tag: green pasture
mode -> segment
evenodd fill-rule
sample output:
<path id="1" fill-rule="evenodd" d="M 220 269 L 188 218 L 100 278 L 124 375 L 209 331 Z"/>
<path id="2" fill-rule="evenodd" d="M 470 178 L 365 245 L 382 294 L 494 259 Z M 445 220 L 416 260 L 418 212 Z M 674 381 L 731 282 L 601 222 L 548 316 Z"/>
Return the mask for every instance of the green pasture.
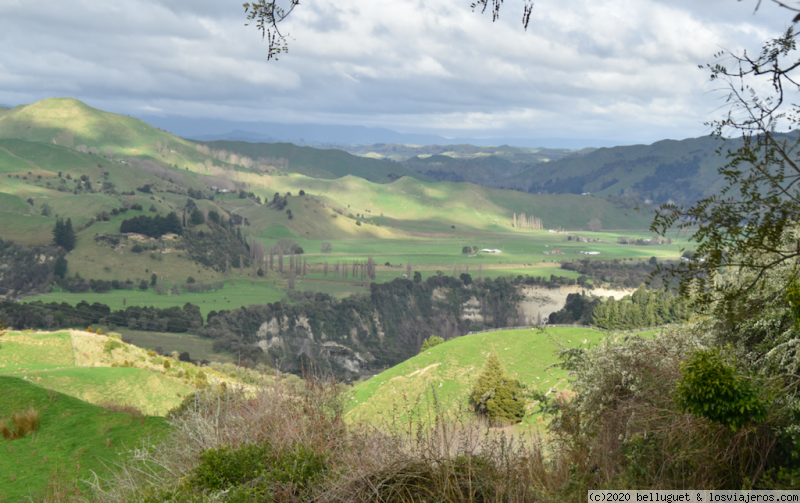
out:
<path id="1" fill-rule="evenodd" d="M 330 180 L 313 179 L 300 175 L 288 175 L 264 180 L 263 194 L 271 196 L 275 192 L 296 194 L 302 189 L 309 195 L 340 207 L 348 213 L 364 213 L 370 218 L 382 217 L 411 222 L 438 221 L 448 225 L 466 226 L 487 231 L 511 228 L 513 213 L 521 213 L 542 218 L 546 228 L 587 229 L 590 218 L 599 218 L 606 229 L 648 229 L 652 214 L 630 208 L 619 208 L 605 199 L 564 194 L 558 195 L 535 194 L 488 188 L 467 183 L 452 183 L 448 182 L 430 183 L 406 177 L 389 184 L 376 184 L 351 176 Z"/>
<path id="2" fill-rule="evenodd" d="M 56 219 L 52 218 L 18 213 L 0 212 L 0 234 L 3 238 L 18 242 L 35 245 L 41 245 L 50 244 L 53 239 L 52 231 L 55 225 Z"/>
<path id="3" fill-rule="evenodd" d="M 236 362 L 235 355 L 226 352 L 216 353 L 212 350 L 213 340 L 186 333 L 179 334 L 175 333 L 131 330 L 124 327 L 118 327 L 114 330 L 121 334 L 123 340 L 139 347 L 151 350 L 159 349 L 165 354 L 170 354 L 175 351 L 180 353 L 188 352 L 193 360 L 206 360 L 224 363 Z"/>
<path id="4" fill-rule="evenodd" d="M 75 363 L 71 338 L 69 333 L 65 332 L 38 334 L 31 332 L 12 332 L 0 340 L 0 374 L 22 373 L 30 371 L 46 370 L 67 367 L 73 367 Z"/>
<path id="5" fill-rule="evenodd" d="M 70 395 L 91 403 L 109 402 L 130 404 L 151 415 L 163 415 L 170 409 L 178 405 L 186 394 L 193 392 L 193 388 L 177 380 L 139 368 L 90 367 L 76 366 L 72 338 L 68 332 L 46 333 L 22 332 L 10 332 L 0 343 L 0 375 L 12 375 L 28 379 L 43 387 Z"/>
<path id="6" fill-rule="evenodd" d="M 469 395 L 489 353 L 496 353 L 510 375 L 518 379 L 527 387 L 536 391 L 558 393 L 569 388 L 567 372 L 559 368 L 549 368 L 558 361 L 557 353 L 560 349 L 578 347 L 589 348 L 607 337 L 618 337 L 614 334 L 579 327 L 514 330 L 480 333 L 452 339 L 360 383 L 354 387 L 347 398 L 346 419 L 352 422 L 366 421 L 372 424 L 387 424 L 395 418 L 406 422 L 411 416 L 427 421 L 434 413 L 434 398 L 440 405 L 441 409 L 449 415 L 468 411 Z M 536 428 L 541 420 L 530 403 L 528 413 L 522 423 L 522 428 Z"/>
<path id="7" fill-rule="evenodd" d="M 56 476 L 64 483 L 77 485 L 78 490 L 88 489 L 83 481 L 91 477 L 92 473 L 102 474 L 130 450 L 145 440 L 159 437 L 167 431 L 167 425 L 161 417 L 132 418 L 129 414 L 113 412 L 59 392 L 50 390 L 18 377 L 0 376 L 0 418 L 7 420 L 13 412 L 23 411 L 32 406 L 40 412 L 40 427 L 34 435 L 4 442 L 0 456 L 0 500 L 12 503 L 27 501 L 26 497 L 40 495 Z"/>
<path id="8" fill-rule="evenodd" d="M 161 374 L 138 368 L 106 367 L 72 367 L 35 372 L 26 373 L 28 378 L 33 380 L 42 387 L 70 395 L 90 403 L 99 404 L 106 402 L 132 405 L 146 414 L 162 416 L 171 409 L 179 405 L 185 396 L 194 392 L 194 388 L 177 380 L 168 378 Z"/>
<path id="9" fill-rule="evenodd" d="M 164 308 L 176 306 L 181 307 L 188 303 L 199 306 L 204 318 L 210 311 L 229 310 L 250 305 L 272 303 L 278 301 L 286 295 L 279 289 L 281 285 L 271 281 L 256 281 L 237 279 L 227 281 L 221 290 L 203 293 L 188 293 L 184 292 L 180 295 L 157 295 L 151 287 L 145 291 L 137 289 L 131 290 L 114 290 L 104 293 L 72 293 L 61 291 L 26 298 L 23 302 L 41 301 L 45 303 L 55 302 L 76 305 L 82 301 L 92 304 L 96 302 L 107 305 L 113 310 L 123 310 L 127 307 L 134 306 L 146 307 L 153 306 Z"/>

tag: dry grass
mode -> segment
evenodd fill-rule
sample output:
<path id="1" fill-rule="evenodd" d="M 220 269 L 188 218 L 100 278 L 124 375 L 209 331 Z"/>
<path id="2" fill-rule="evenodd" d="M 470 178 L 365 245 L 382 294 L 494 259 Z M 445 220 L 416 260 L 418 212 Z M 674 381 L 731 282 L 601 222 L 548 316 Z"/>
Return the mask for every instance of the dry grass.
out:
<path id="1" fill-rule="evenodd" d="M 233 390 L 219 390 L 196 395 L 183 413 L 173 419 L 173 434 L 166 442 L 134 451 L 131 462 L 118 466 L 112 480 L 96 482 L 94 488 L 99 501 L 132 501 L 144 494 L 159 495 L 159 491 L 172 490 L 191 477 L 204 451 L 229 446 L 235 448 L 255 444 L 268 445 L 276 452 L 297 451 L 298 447 L 315 453 L 326 460 L 323 475 L 312 484 L 298 483 L 274 487 L 271 492 L 275 501 L 360 502 L 437 500 L 443 502 L 518 502 L 533 501 L 564 483 L 568 470 L 545 456 L 544 439 L 534 436 L 510 436 L 507 431 L 491 429 L 468 415 L 445 421 L 398 421 L 380 428 L 369 426 L 348 426 L 341 420 L 342 404 L 340 385 L 310 381 L 301 392 L 278 386 L 262 389 L 254 394 Z"/>
<path id="2" fill-rule="evenodd" d="M 8 420 L 0 420 L 0 432 L 6 440 L 13 440 L 21 438 L 31 434 L 38 430 L 40 423 L 40 414 L 38 409 L 31 407 L 24 411 L 17 411 L 12 413 L 10 420 L 13 427 L 9 428 Z"/>
<path id="3" fill-rule="evenodd" d="M 131 421 L 134 422 L 137 420 L 144 420 L 145 414 L 141 410 L 130 404 L 125 404 L 109 401 L 105 401 L 98 404 L 97 405 L 113 412 L 129 414 L 131 417 Z"/>

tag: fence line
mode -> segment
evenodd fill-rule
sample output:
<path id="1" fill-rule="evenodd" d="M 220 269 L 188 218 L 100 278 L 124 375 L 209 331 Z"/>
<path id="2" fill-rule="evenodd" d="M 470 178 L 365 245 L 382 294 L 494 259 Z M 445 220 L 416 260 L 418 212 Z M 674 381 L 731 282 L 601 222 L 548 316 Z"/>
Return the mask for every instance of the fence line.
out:
<path id="1" fill-rule="evenodd" d="M 651 327 L 635 329 L 623 330 L 606 329 L 584 325 L 558 324 L 545 324 L 537 326 L 524 326 L 508 327 L 488 329 L 479 331 L 471 331 L 466 335 L 472 335 L 476 334 L 500 331 L 530 329 L 554 327 L 567 328 L 581 328 L 605 332 L 635 333 L 640 332 L 667 328 L 671 326 L 670 324 Z"/>

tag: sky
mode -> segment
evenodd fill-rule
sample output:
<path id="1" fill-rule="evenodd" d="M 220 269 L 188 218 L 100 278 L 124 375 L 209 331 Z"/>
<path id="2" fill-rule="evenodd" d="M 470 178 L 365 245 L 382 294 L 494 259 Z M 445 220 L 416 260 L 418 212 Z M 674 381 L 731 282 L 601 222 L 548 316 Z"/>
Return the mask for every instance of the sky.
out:
<path id="1" fill-rule="evenodd" d="M 274 122 L 377 126 L 410 133 L 433 133 L 448 137 L 601 138 L 630 144 L 700 136 L 711 131 L 704 123 L 721 116 L 725 92 L 698 66 L 712 61 L 720 49 L 758 51 L 762 42 L 785 29 L 793 16 L 766 0 L 755 14 L 756 0 L 537 0 L 527 30 L 521 26 L 522 0 L 505 0 L 498 22 L 470 9 L 471 0 L 304 0 L 281 28 L 290 35 L 289 52 L 272 61 L 266 60 L 267 45 L 253 26 L 247 26 L 241 0 L 36 0 L 0 0 L 0 104 L 12 106 L 65 95 L 115 113 Z"/>

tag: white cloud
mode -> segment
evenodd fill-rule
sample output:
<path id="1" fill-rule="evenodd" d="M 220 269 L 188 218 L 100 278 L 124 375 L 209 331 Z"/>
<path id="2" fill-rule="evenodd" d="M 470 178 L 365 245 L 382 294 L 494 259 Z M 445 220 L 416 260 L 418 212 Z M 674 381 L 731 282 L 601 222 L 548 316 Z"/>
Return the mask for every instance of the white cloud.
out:
<path id="1" fill-rule="evenodd" d="M 644 141 L 700 135 L 717 107 L 706 73 L 696 68 L 721 48 L 757 50 L 761 42 L 787 26 L 788 15 L 767 3 L 753 16 L 754 3 L 725 0 L 573 0 L 569 2 L 536 2 L 528 31 L 521 28 L 519 4 L 505 3 L 499 22 L 469 10 L 469 0 L 309 0 L 299 6 L 283 30 L 291 34 L 290 51 L 275 62 L 266 62 L 266 46 L 253 26 L 244 27 L 244 12 L 238 0 L 132 0 L 128 2 L 42 0 L 38 2 L 0 2 L 0 101 L 11 104 L 67 94 L 101 107 L 125 113 L 152 108 L 163 113 L 231 119 L 361 124 L 404 130 L 480 136 L 514 134 Z"/>

